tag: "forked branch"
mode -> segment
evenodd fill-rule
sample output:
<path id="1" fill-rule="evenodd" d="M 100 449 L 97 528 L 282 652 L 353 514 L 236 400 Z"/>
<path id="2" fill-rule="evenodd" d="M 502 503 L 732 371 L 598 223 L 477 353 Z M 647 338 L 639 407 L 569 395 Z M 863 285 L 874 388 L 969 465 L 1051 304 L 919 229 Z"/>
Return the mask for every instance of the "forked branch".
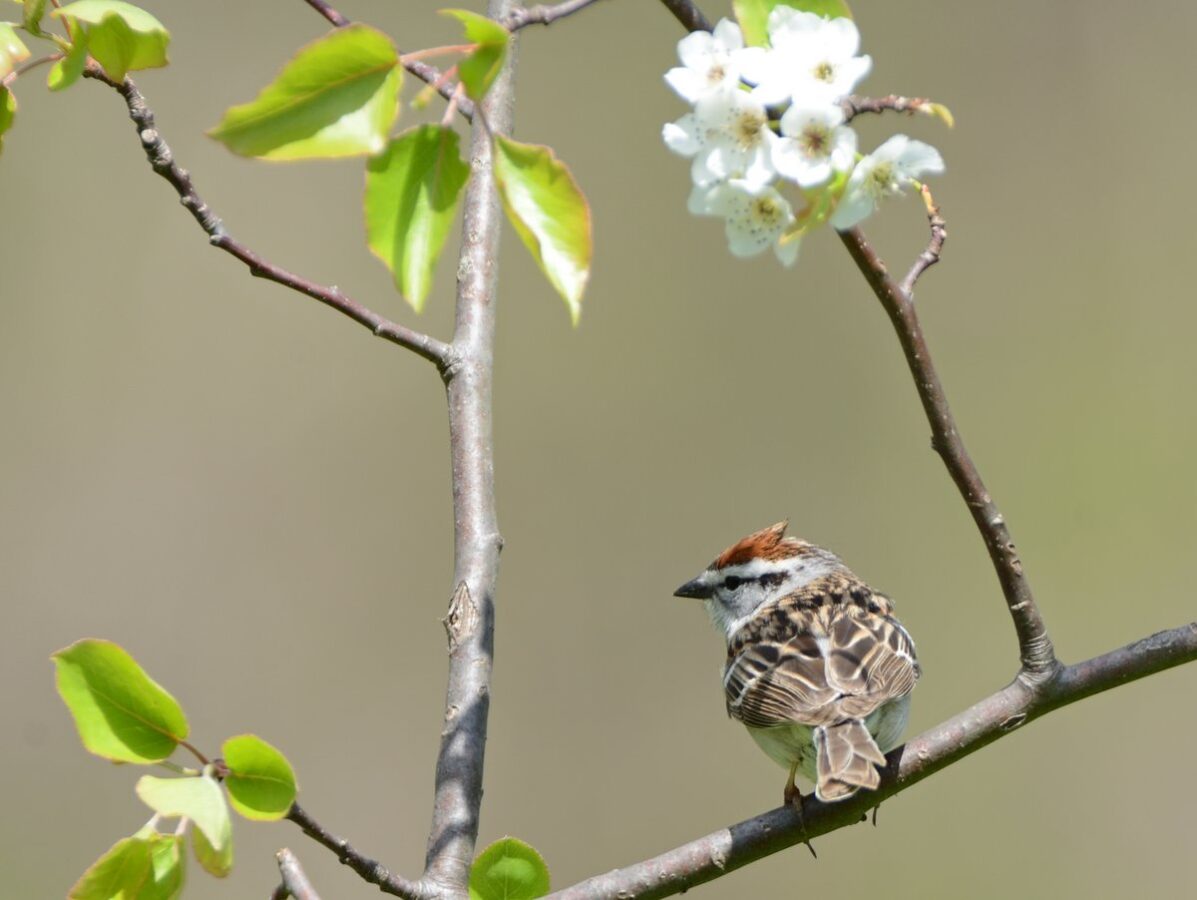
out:
<path id="1" fill-rule="evenodd" d="M 920 273 L 938 259 L 946 233 L 937 208 L 929 201 L 928 212 L 932 231 L 927 251 L 916 262 L 903 285 L 897 284 L 858 227 L 839 233 L 844 244 L 889 317 L 896 332 L 932 432 L 932 445 L 941 457 L 968 508 L 988 550 L 1017 633 L 1023 677 L 1033 683 L 1053 678 L 1058 666 L 1049 637 L 1004 518 L 986 488 L 962 440 L 922 332 L 911 290 Z"/>
<path id="2" fill-rule="evenodd" d="M 443 372 L 451 362 L 450 346 L 427 335 L 390 320 L 347 296 L 338 287 L 322 285 L 288 271 L 266 260 L 228 233 L 221 220 L 196 191 L 189 172 L 176 163 L 173 152 L 156 128 L 154 115 L 134 82 L 126 77 L 121 83 L 110 79 L 97 64 L 89 62 L 84 71 L 85 76 L 106 84 L 120 94 L 126 104 L 129 116 L 137 130 L 142 147 L 153 170 L 171 184 L 185 207 L 209 237 L 209 242 L 248 265 L 252 275 L 270 280 L 310 297 L 332 308 L 369 329 L 375 335 L 403 347 L 432 362 Z"/>
<path id="3" fill-rule="evenodd" d="M 1052 682 L 1033 687 L 1018 677 L 1009 685 L 888 754 L 888 763 L 877 791 L 863 791 L 846 800 L 824 805 L 812 797 L 805 801 L 802 816 L 787 805 L 717 831 L 648 860 L 595 877 L 550 895 L 551 900 L 649 900 L 678 894 L 799 843 L 864 820 L 869 809 L 1039 717 L 1084 698 L 1197 659 L 1197 622 L 1151 636 L 1090 660 L 1062 668 Z"/>

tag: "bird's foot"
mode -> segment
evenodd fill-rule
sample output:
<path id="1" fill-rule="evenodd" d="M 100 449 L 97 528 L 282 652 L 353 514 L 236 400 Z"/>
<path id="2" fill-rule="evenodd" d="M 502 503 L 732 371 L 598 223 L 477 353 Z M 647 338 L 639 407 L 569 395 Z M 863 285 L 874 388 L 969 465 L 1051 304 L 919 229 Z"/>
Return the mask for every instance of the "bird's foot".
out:
<path id="1" fill-rule="evenodd" d="M 786 786 L 783 797 L 786 805 L 791 806 L 795 809 L 799 817 L 802 836 L 802 842 L 810 852 L 812 856 L 817 859 L 817 854 L 806 832 L 804 816 L 804 797 L 792 781 Z"/>

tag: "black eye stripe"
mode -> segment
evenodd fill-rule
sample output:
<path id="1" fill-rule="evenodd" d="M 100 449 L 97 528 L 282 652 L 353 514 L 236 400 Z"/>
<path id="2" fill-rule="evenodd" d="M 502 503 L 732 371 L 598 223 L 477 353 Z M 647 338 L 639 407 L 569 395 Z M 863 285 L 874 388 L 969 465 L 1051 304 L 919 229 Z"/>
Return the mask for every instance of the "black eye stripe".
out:
<path id="1" fill-rule="evenodd" d="M 776 587 L 783 583 L 786 576 L 780 572 L 773 572 L 760 575 L 754 578 L 749 578 L 737 576 L 727 576 L 723 582 L 723 587 L 728 590 L 737 590 L 742 584 L 753 582 L 760 584 L 763 588 L 771 588 Z"/>

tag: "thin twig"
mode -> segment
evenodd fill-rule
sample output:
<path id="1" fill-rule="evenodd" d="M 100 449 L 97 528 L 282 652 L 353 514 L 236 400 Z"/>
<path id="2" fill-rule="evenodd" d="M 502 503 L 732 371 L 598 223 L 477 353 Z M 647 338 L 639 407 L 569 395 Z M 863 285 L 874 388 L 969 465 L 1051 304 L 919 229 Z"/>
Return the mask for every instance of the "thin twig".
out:
<path id="1" fill-rule="evenodd" d="M 60 52 L 53 53 L 27 61 L 17 66 L 0 80 L 0 87 L 8 88 L 21 76 L 27 72 L 39 66 L 49 63 L 55 62 L 63 58 L 64 54 Z"/>
<path id="2" fill-rule="evenodd" d="M 446 82 L 442 72 L 436 67 L 414 59 L 404 60 L 401 55 L 401 64 L 405 70 L 431 86 L 446 100 L 451 100 L 454 90 L 454 86 Z M 342 14 L 324 0 L 303 0 L 337 28 L 344 27 L 352 24 L 352 20 Z M 458 111 L 468 121 L 472 121 L 473 113 L 473 102 L 463 97 L 458 104 Z"/>
<path id="3" fill-rule="evenodd" d="M 808 797 L 800 815 L 791 807 L 782 807 L 710 834 L 648 860 L 595 877 L 550 895 L 551 900 L 643 900 L 675 895 L 799 843 L 862 821 L 872 807 L 1030 722 L 1064 706 L 1127 683 L 1197 659 L 1197 622 L 1152 636 L 1087 661 L 1063 668 L 1055 681 L 1033 687 L 1019 679 L 890 753 L 877 791 L 862 791 L 847 800 L 825 804 Z"/>
<path id="4" fill-rule="evenodd" d="M 350 20 L 334 8 L 324 0 L 305 0 L 305 2 L 331 23 L 334 27 L 343 27 L 350 24 Z"/>
<path id="5" fill-rule="evenodd" d="M 914 288 L 918 280 L 927 269 L 939 262 L 943 247 L 947 236 L 945 220 L 941 216 L 939 208 L 935 203 L 927 185 L 921 185 L 920 192 L 927 211 L 930 233 L 930 237 L 927 246 L 918 256 L 900 286 L 902 292 L 913 298 Z"/>
<path id="6" fill-rule="evenodd" d="M 904 113 L 911 115 L 918 113 L 926 113 L 933 105 L 932 101 L 926 98 L 912 98 L 893 94 L 883 97 L 875 98 L 852 95 L 844 97 L 841 102 L 846 121 L 850 121 L 857 116 L 866 113 L 878 114 L 888 111 Z"/>
<path id="7" fill-rule="evenodd" d="M 663 4 L 688 31 L 711 31 L 712 25 L 705 16 L 691 0 L 660 0 Z"/>
<path id="8" fill-rule="evenodd" d="M 507 63 L 488 93 L 474 122 L 470 154 L 473 172 L 465 191 L 453 349 L 456 359 L 446 374 L 454 518 L 454 591 L 445 623 L 449 647 L 449 667 L 443 727 L 435 774 L 434 800 L 423 882 L 454 898 L 467 897 L 470 865 L 475 852 L 481 803 L 493 657 L 495 596 L 502 539 L 497 525 L 492 405 L 499 246 L 503 217 L 493 170 L 492 135 L 508 135 L 512 129 L 517 36 L 513 36 Z M 489 0 L 487 15 L 501 22 L 514 9 L 514 0 Z"/>
<path id="9" fill-rule="evenodd" d="M 516 7 L 500 23 L 511 33 L 533 24 L 548 25 L 559 19 L 570 15 L 598 1 L 596 0 L 567 0 L 556 4 L 547 4 L 528 7 Z"/>
<path id="10" fill-rule="evenodd" d="M 986 546 L 994 566 L 1017 633 L 1024 678 L 1034 681 L 1053 678 L 1058 667 L 1053 648 L 1004 518 L 993 501 L 964 445 L 930 354 L 911 295 L 891 279 L 885 265 L 857 227 L 840 233 L 840 237 L 889 317 L 899 339 L 932 432 L 932 446 L 940 455 L 966 503 Z M 936 236 L 933 231 L 932 247 L 936 246 Z M 917 265 L 911 272 L 917 278 Z"/>
<path id="11" fill-rule="evenodd" d="M 289 848 L 283 848 L 275 854 L 283 883 L 275 890 L 274 897 L 284 898 L 289 896 L 297 900 L 320 900 L 319 895 L 312 885 L 294 853 Z"/>
<path id="12" fill-rule="evenodd" d="M 380 863 L 358 852 L 344 839 L 333 834 L 317 822 L 296 803 L 287 814 L 287 818 L 299 826 L 304 833 L 334 853 L 339 861 L 351 869 L 367 882 L 378 886 L 381 892 L 411 900 L 428 900 L 436 895 L 419 882 L 414 882 L 392 873 Z"/>
<path id="13" fill-rule="evenodd" d="M 451 347 L 427 335 L 390 320 L 346 296 L 338 287 L 322 285 L 292 273 L 267 261 L 227 233 L 221 220 L 197 193 L 189 173 L 175 162 L 172 151 L 155 126 L 154 114 L 131 79 L 115 83 L 96 64 L 88 62 L 84 75 L 109 85 L 124 98 L 131 119 L 135 125 L 144 150 L 153 170 L 172 185 L 184 206 L 209 236 L 209 242 L 245 263 L 254 276 L 265 278 L 304 294 L 338 311 L 364 326 L 377 336 L 403 347 L 432 362 L 442 371 L 451 364 Z"/>

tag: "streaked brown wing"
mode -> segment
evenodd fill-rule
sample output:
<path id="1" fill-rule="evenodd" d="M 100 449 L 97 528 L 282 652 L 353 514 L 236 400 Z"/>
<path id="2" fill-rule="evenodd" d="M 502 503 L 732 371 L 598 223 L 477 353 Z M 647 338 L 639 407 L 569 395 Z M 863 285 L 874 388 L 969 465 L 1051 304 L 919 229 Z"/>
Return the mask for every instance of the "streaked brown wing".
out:
<path id="1" fill-rule="evenodd" d="M 843 715 L 856 718 L 864 718 L 887 701 L 908 694 L 914 687 L 920 672 L 914 654 L 913 643 L 903 628 L 890 618 L 871 615 L 851 615 L 846 611 L 832 620 L 829 632 L 830 657 L 827 668 L 829 685 L 841 696 L 836 705 Z"/>
<path id="2" fill-rule="evenodd" d="M 725 695 L 729 715 L 751 726 L 764 727 L 796 721 L 809 724 L 821 724 L 824 720 L 821 711 L 826 710 L 837 694 L 828 683 L 825 657 L 815 637 L 804 632 L 783 643 L 765 639 L 747 645 L 729 661 L 724 678 Z"/>
<path id="3" fill-rule="evenodd" d="M 762 637 L 740 643 L 725 670 L 724 682 L 728 714 L 750 726 L 761 727 L 796 722 L 813 726 L 834 724 L 848 718 L 863 718 L 890 699 L 900 697 L 912 690 L 919 674 L 912 641 L 901 626 L 885 616 L 852 614 L 845 608 L 834 612 L 825 636 L 803 631 L 784 641 Z M 811 626 L 821 632 L 818 625 L 810 621 Z"/>

